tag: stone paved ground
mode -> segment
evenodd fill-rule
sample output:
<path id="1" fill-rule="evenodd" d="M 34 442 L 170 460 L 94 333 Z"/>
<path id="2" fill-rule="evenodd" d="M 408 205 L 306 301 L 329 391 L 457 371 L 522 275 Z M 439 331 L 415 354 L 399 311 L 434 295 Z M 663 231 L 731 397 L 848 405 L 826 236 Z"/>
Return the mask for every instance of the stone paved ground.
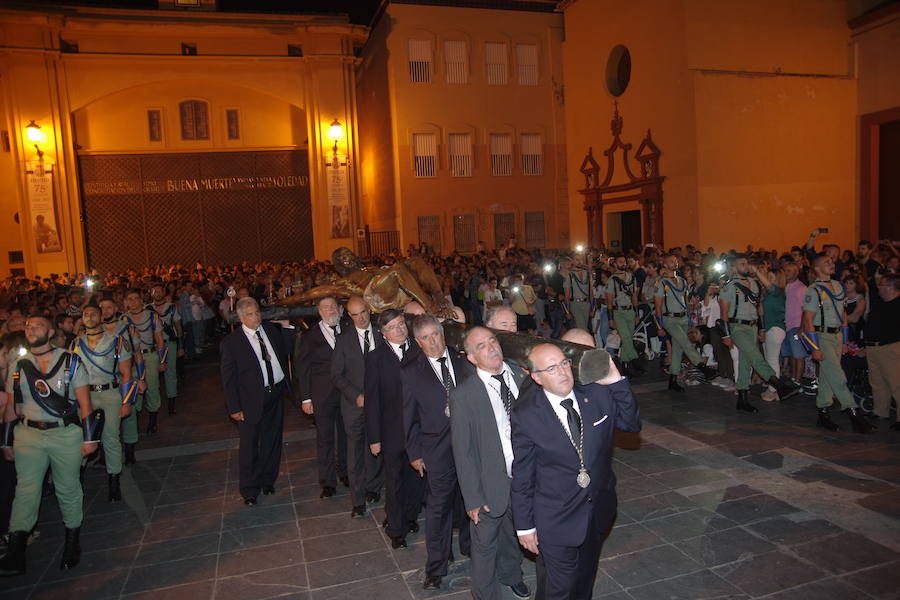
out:
<path id="1" fill-rule="evenodd" d="M 620 514 L 602 555 L 594 597 L 610 600 L 634 600 L 726 598 L 811 599 L 900 598 L 900 434 L 886 430 L 864 437 L 841 431 L 830 435 L 813 427 L 814 411 L 808 400 L 765 405 L 757 416 L 735 415 L 732 396 L 709 386 L 696 387 L 679 396 L 665 391 L 662 383 L 646 376 L 635 385 L 644 419 L 644 432 L 619 438 L 616 453 Z M 37 538 L 29 548 L 27 575 L 0 580 L 0 597 L 9 600 L 120 598 L 250 600 L 278 597 L 305 600 L 354 599 L 468 598 L 468 560 L 457 560 L 440 593 L 423 592 L 424 533 L 410 535 L 408 550 L 393 551 L 379 526 L 384 512 L 377 506 L 363 519 L 349 519 L 350 506 L 345 489 L 334 499 L 319 500 L 314 469 L 314 429 L 293 407 L 288 409 L 283 467 L 275 496 L 263 497 L 257 507 L 244 507 L 237 491 L 236 431 L 224 418 L 214 355 L 188 367 L 181 410 L 175 419 L 162 415 L 159 435 L 140 445 L 139 463 L 123 474 L 124 502 L 111 505 L 105 501 L 105 475 L 99 467 L 90 468 L 85 481 L 87 514 L 83 528 L 81 566 L 67 573 L 58 569 L 62 525 L 54 499 L 45 499 Z M 533 563 L 525 561 L 526 580 L 533 583 Z"/>

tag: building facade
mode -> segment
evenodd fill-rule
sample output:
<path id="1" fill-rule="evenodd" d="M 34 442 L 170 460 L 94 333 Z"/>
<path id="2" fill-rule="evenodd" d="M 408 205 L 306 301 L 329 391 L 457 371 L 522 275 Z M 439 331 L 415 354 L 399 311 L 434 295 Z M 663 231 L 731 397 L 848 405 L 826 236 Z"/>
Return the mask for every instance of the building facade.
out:
<path id="1" fill-rule="evenodd" d="M 3 146 L 0 156 L 0 269 L 32 275 L 83 271 L 90 267 L 103 271 L 160 263 L 208 264 L 329 256 L 334 247 L 352 245 L 357 193 L 354 172 L 345 165 L 356 150 L 354 70 L 357 50 L 366 40 L 366 28 L 350 24 L 346 17 L 88 8 L 26 8 L 0 11 L 0 118 Z"/>
<path id="2" fill-rule="evenodd" d="M 442 253 L 474 251 L 481 243 L 486 249 L 507 244 L 512 236 L 520 247 L 558 247 L 570 244 L 562 75 L 562 16 L 555 11 L 555 2 L 505 2 L 505 10 L 465 7 L 486 3 L 400 2 L 388 2 L 373 26 L 357 71 L 360 148 L 359 160 L 361 222 L 378 231 L 398 230 L 401 247 L 424 245 Z"/>
<path id="3" fill-rule="evenodd" d="M 668 247 L 691 243 L 723 250 L 748 244 L 784 249 L 803 242 L 814 227 L 829 227 L 831 232 L 821 240 L 852 248 L 861 236 L 884 237 L 888 234 L 860 196 L 860 185 L 870 178 L 876 159 L 861 173 L 862 116 L 881 111 L 885 119 L 872 127 L 900 119 L 882 111 L 900 108 L 897 31 L 900 24 L 896 3 L 859 22 L 852 19 L 878 2 L 831 0 L 768 1 L 747 3 L 698 0 L 641 0 L 625 3 L 608 0 L 569 0 L 560 4 L 565 16 L 564 62 L 570 209 L 573 238 L 587 236 L 586 201 L 585 180 L 576 170 L 592 146 L 602 179 L 606 172 L 605 151 L 614 140 L 608 124 L 617 109 L 623 121 L 621 139 L 633 145 L 631 157 L 649 130 L 660 153 L 658 165 L 662 183 L 662 241 Z M 640 211 L 643 225 L 637 244 L 649 242 L 643 203 L 611 195 L 595 223 L 595 236 L 608 244 L 620 237 L 624 216 Z M 612 185 L 630 183 L 624 169 L 618 168 Z M 871 182 L 868 189 L 878 190 L 878 182 Z"/>

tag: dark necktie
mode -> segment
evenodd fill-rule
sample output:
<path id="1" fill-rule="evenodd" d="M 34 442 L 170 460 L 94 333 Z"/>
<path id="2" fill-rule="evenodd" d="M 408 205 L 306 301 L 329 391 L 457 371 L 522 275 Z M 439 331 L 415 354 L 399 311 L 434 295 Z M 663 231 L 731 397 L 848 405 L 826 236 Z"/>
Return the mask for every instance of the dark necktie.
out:
<path id="1" fill-rule="evenodd" d="M 578 413 L 574 408 L 572 398 L 566 398 L 560 403 L 567 412 L 567 417 L 568 425 L 572 439 L 576 440 L 580 439 L 581 435 L 582 422 Z"/>
<path id="2" fill-rule="evenodd" d="M 455 386 L 452 378 L 450 372 L 449 368 L 447 364 L 447 357 L 445 356 L 437 359 L 441 366 L 441 372 L 442 382 L 448 394 Z"/>
<path id="3" fill-rule="evenodd" d="M 500 395 L 504 405 L 504 407 L 508 416 L 510 415 L 511 407 L 514 399 L 511 391 L 504 380 L 503 373 L 492 375 L 490 376 L 500 383 Z"/>
<path id="4" fill-rule="evenodd" d="M 338 332 L 337 331 L 337 325 L 329 325 L 329 326 L 332 331 L 335 338 L 336 338 Z"/>
<path id="5" fill-rule="evenodd" d="M 266 386 L 270 386 L 274 385 L 274 377 L 270 354 L 269 356 L 268 350 L 259 329 L 257 329 L 256 334 L 260 347 L 263 360 L 265 364 L 266 376 L 266 381 L 264 382 Z"/>
<path id="6" fill-rule="evenodd" d="M 370 347 L 369 330 L 366 330 L 364 334 L 363 353 L 366 354 L 370 351 Z"/>
<path id="7" fill-rule="evenodd" d="M 405 356 L 407 348 L 405 343 L 399 346 L 401 354 L 401 361 Z"/>

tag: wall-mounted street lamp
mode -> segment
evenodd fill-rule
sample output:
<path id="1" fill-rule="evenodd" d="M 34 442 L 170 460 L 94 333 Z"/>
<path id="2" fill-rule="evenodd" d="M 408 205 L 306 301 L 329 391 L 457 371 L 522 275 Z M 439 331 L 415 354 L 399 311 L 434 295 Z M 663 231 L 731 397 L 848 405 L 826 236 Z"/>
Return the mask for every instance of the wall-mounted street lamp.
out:
<path id="1" fill-rule="evenodd" d="M 40 126 L 33 120 L 31 120 L 26 127 L 26 136 L 30 143 L 33 143 L 36 151 L 39 162 L 43 159 L 44 154 L 40 148 L 40 144 L 46 142 L 46 136 L 41 130 Z"/>
<path id="2" fill-rule="evenodd" d="M 338 119 L 336 117 L 329 127 L 328 132 L 328 137 L 334 142 L 333 149 L 333 154 L 337 156 L 338 146 L 338 142 L 343 138 L 344 134 L 343 127 Z"/>

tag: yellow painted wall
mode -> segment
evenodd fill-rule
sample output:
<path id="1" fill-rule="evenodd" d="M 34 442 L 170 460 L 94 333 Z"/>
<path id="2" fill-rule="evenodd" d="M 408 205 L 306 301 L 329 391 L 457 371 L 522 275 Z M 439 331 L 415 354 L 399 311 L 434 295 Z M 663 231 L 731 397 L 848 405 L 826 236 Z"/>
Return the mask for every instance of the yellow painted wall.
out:
<path id="1" fill-rule="evenodd" d="M 608 125 L 612 101 L 603 78 L 608 53 L 615 44 L 626 44 L 632 55 L 631 85 L 618 100 L 624 120 L 623 139 L 637 146 L 648 127 L 661 151 L 660 170 L 668 178 L 664 184 L 664 243 L 668 247 L 690 243 L 724 249 L 748 244 L 785 248 L 803 241 L 812 227 L 827 226 L 833 231 L 827 240 L 846 246 L 854 242 L 858 225 L 854 200 L 856 84 L 849 74 L 844 3 L 837 0 L 769 0 L 751 3 L 717 2 L 713 0 L 647 0 L 628 3 L 578 0 L 566 9 L 565 67 L 573 231 L 583 198 L 573 190 L 584 183 L 574 172 L 588 146 L 607 147 L 611 138 Z"/>
<path id="2" fill-rule="evenodd" d="M 900 11 L 894 11 L 893 15 L 870 24 L 863 25 L 853 32 L 852 42 L 856 51 L 856 63 L 859 86 L 858 91 L 858 114 L 865 114 L 900 107 Z"/>
<path id="3" fill-rule="evenodd" d="M 558 14 L 391 4 L 378 26 L 384 33 L 375 32 L 364 52 L 364 65 L 369 55 L 386 52 L 388 77 L 382 97 L 390 98 L 394 168 L 394 191 L 403 247 L 418 243 L 418 216 L 440 216 L 442 228 L 442 250 L 449 253 L 454 247 L 452 217 L 456 214 L 475 214 L 478 225 L 477 237 L 488 246 L 495 245 L 492 213 L 515 212 L 519 243 L 524 244 L 524 212 L 544 211 L 546 246 L 567 245 L 569 224 L 557 216 L 567 214 L 565 155 L 565 134 L 560 99 L 554 94 L 562 80 L 559 52 L 562 36 L 562 19 Z M 516 143 L 512 176 L 491 176 L 487 145 L 489 133 L 510 133 L 516 141 L 521 133 L 541 133 L 543 146 L 543 175 L 523 176 Z M 438 177 L 416 178 L 413 170 L 412 133 L 435 132 L 439 146 Z M 431 39 L 434 59 L 433 83 L 412 83 L 408 74 L 408 39 Z M 473 138 L 474 168 L 472 177 L 450 177 L 448 153 L 448 134 L 469 132 Z M 446 84 L 443 60 L 444 39 L 466 40 L 468 44 L 469 79 L 467 84 Z M 485 76 L 484 42 L 504 41 L 509 49 L 509 82 L 505 85 L 488 85 Z M 520 86 L 516 80 L 515 43 L 537 44 L 539 57 L 539 86 Z M 374 205 L 385 206 L 390 186 L 372 183 Z M 365 168 L 363 178 L 390 176 L 387 170 Z"/>
<path id="4" fill-rule="evenodd" d="M 0 12 L 0 83 L 4 102 L 3 125 L 20 137 L 28 120 L 33 118 L 52 136 L 45 148 L 47 160 L 56 163 L 56 203 L 65 252 L 48 255 L 35 255 L 29 228 L 19 227 L 29 274 L 81 270 L 86 268 L 75 152 L 124 152 L 310 148 L 310 177 L 316 257 L 327 258 L 337 246 L 352 244 L 350 239 L 328 239 L 330 220 L 324 173 L 324 153 L 331 153 L 332 142 L 324 138 L 329 124 L 338 117 L 347 132 L 339 146 L 340 154 L 353 156 L 357 139 L 354 82 L 354 46 L 364 42 L 366 31 L 337 17 L 259 15 L 228 15 L 220 13 L 169 13 L 162 19 L 157 11 L 121 11 L 98 8 L 73 8 L 65 14 L 37 9 Z M 191 97 L 210 102 L 211 139 L 207 141 L 182 141 L 179 132 L 178 102 Z M 0 215 L 13 213 L 24 205 L 24 161 L 31 158 L 30 148 L 15 143 L 12 162 L 17 171 L 12 181 L 0 181 L 0 191 L 10 191 L 0 199 Z M 148 141 L 146 108 L 163 109 L 165 134 L 163 143 Z M 224 109 L 241 109 L 241 141 L 226 140 Z M 59 39 L 78 44 L 78 54 L 58 52 Z M 196 44 L 199 56 L 180 56 L 181 42 Z M 350 170 L 349 201 L 354 206 L 357 191 L 355 173 Z M 288 43 L 302 47 L 304 57 L 287 57 Z M 0 269 L 5 270 L 5 254 L 0 257 Z"/>

